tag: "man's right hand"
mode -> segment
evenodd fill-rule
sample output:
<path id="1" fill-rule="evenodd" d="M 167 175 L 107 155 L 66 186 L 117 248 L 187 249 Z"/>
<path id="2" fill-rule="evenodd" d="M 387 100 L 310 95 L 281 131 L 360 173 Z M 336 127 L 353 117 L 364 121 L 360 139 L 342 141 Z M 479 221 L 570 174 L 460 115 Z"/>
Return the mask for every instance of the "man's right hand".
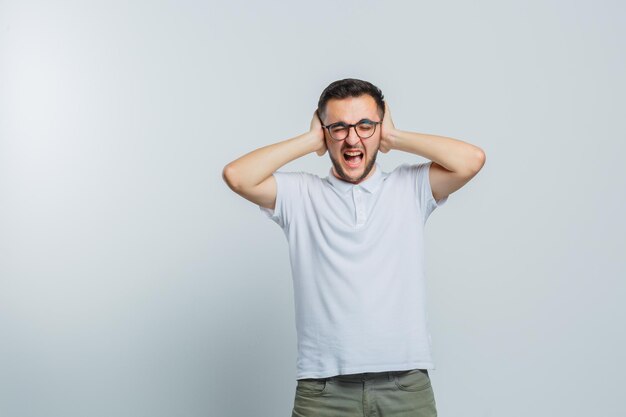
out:
<path id="1" fill-rule="evenodd" d="M 316 136 L 319 142 L 319 146 L 316 152 L 318 156 L 323 156 L 327 150 L 324 132 L 321 121 L 318 114 L 316 109 L 313 115 L 310 125 L 310 132 Z"/>

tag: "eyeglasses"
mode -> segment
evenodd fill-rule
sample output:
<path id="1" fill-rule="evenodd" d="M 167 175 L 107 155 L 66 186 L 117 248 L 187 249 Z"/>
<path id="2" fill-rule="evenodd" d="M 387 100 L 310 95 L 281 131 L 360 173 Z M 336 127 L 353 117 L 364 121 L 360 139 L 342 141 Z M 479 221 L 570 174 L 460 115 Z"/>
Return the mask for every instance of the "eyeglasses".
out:
<path id="1" fill-rule="evenodd" d="M 357 135 L 362 139 L 366 139 L 372 136 L 375 132 L 377 125 L 383 122 L 375 122 L 368 120 L 362 120 L 355 124 L 348 124 L 340 122 L 329 125 L 323 125 L 321 126 L 327 129 L 332 139 L 337 141 L 341 141 L 348 137 L 350 128 L 354 127 Z"/>

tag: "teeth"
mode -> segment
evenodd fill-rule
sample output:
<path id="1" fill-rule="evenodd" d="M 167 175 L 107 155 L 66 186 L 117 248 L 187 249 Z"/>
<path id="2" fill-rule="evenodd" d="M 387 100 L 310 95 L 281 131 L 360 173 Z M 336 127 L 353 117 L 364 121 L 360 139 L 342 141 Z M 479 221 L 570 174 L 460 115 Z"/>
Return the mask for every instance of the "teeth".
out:
<path id="1" fill-rule="evenodd" d="M 347 155 L 354 156 L 359 155 L 362 153 L 360 152 L 346 152 Z"/>

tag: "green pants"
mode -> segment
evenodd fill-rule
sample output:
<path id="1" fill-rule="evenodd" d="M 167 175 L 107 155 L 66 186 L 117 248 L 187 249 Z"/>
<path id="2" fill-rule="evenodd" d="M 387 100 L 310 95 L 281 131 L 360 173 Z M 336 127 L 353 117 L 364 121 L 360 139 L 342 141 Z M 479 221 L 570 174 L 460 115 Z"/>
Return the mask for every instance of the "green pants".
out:
<path id="1" fill-rule="evenodd" d="M 404 371 L 395 371 L 341 375 L 325 378 L 309 378 L 297 380 L 297 384 L 292 417 L 431 417 L 437 417 L 435 401 L 428 370 L 413 369 Z"/>

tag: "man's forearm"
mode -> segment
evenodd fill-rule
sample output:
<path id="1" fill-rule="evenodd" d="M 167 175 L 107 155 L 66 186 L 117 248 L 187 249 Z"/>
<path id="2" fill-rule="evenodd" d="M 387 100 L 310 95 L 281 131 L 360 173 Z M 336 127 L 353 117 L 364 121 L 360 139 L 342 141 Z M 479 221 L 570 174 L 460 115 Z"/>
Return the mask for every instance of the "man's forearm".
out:
<path id="1" fill-rule="evenodd" d="M 311 132 L 307 132 L 298 136 L 254 150 L 230 163 L 224 168 L 223 175 L 224 179 L 232 189 L 254 187 L 268 178 L 278 169 L 289 162 L 314 151 L 319 144 L 319 140 Z"/>
<path id="2" fill-rule="evenodd" d="M 422 156 L 437 163 L 450 171 L 462 173 L 470 173 L 480 169 L 484 153 L 481 148 L 459 140 L 442 136 L 411 132 L 394 129 L 389 134 L 389 138 L 393 149 L 404 151 Z"/>

